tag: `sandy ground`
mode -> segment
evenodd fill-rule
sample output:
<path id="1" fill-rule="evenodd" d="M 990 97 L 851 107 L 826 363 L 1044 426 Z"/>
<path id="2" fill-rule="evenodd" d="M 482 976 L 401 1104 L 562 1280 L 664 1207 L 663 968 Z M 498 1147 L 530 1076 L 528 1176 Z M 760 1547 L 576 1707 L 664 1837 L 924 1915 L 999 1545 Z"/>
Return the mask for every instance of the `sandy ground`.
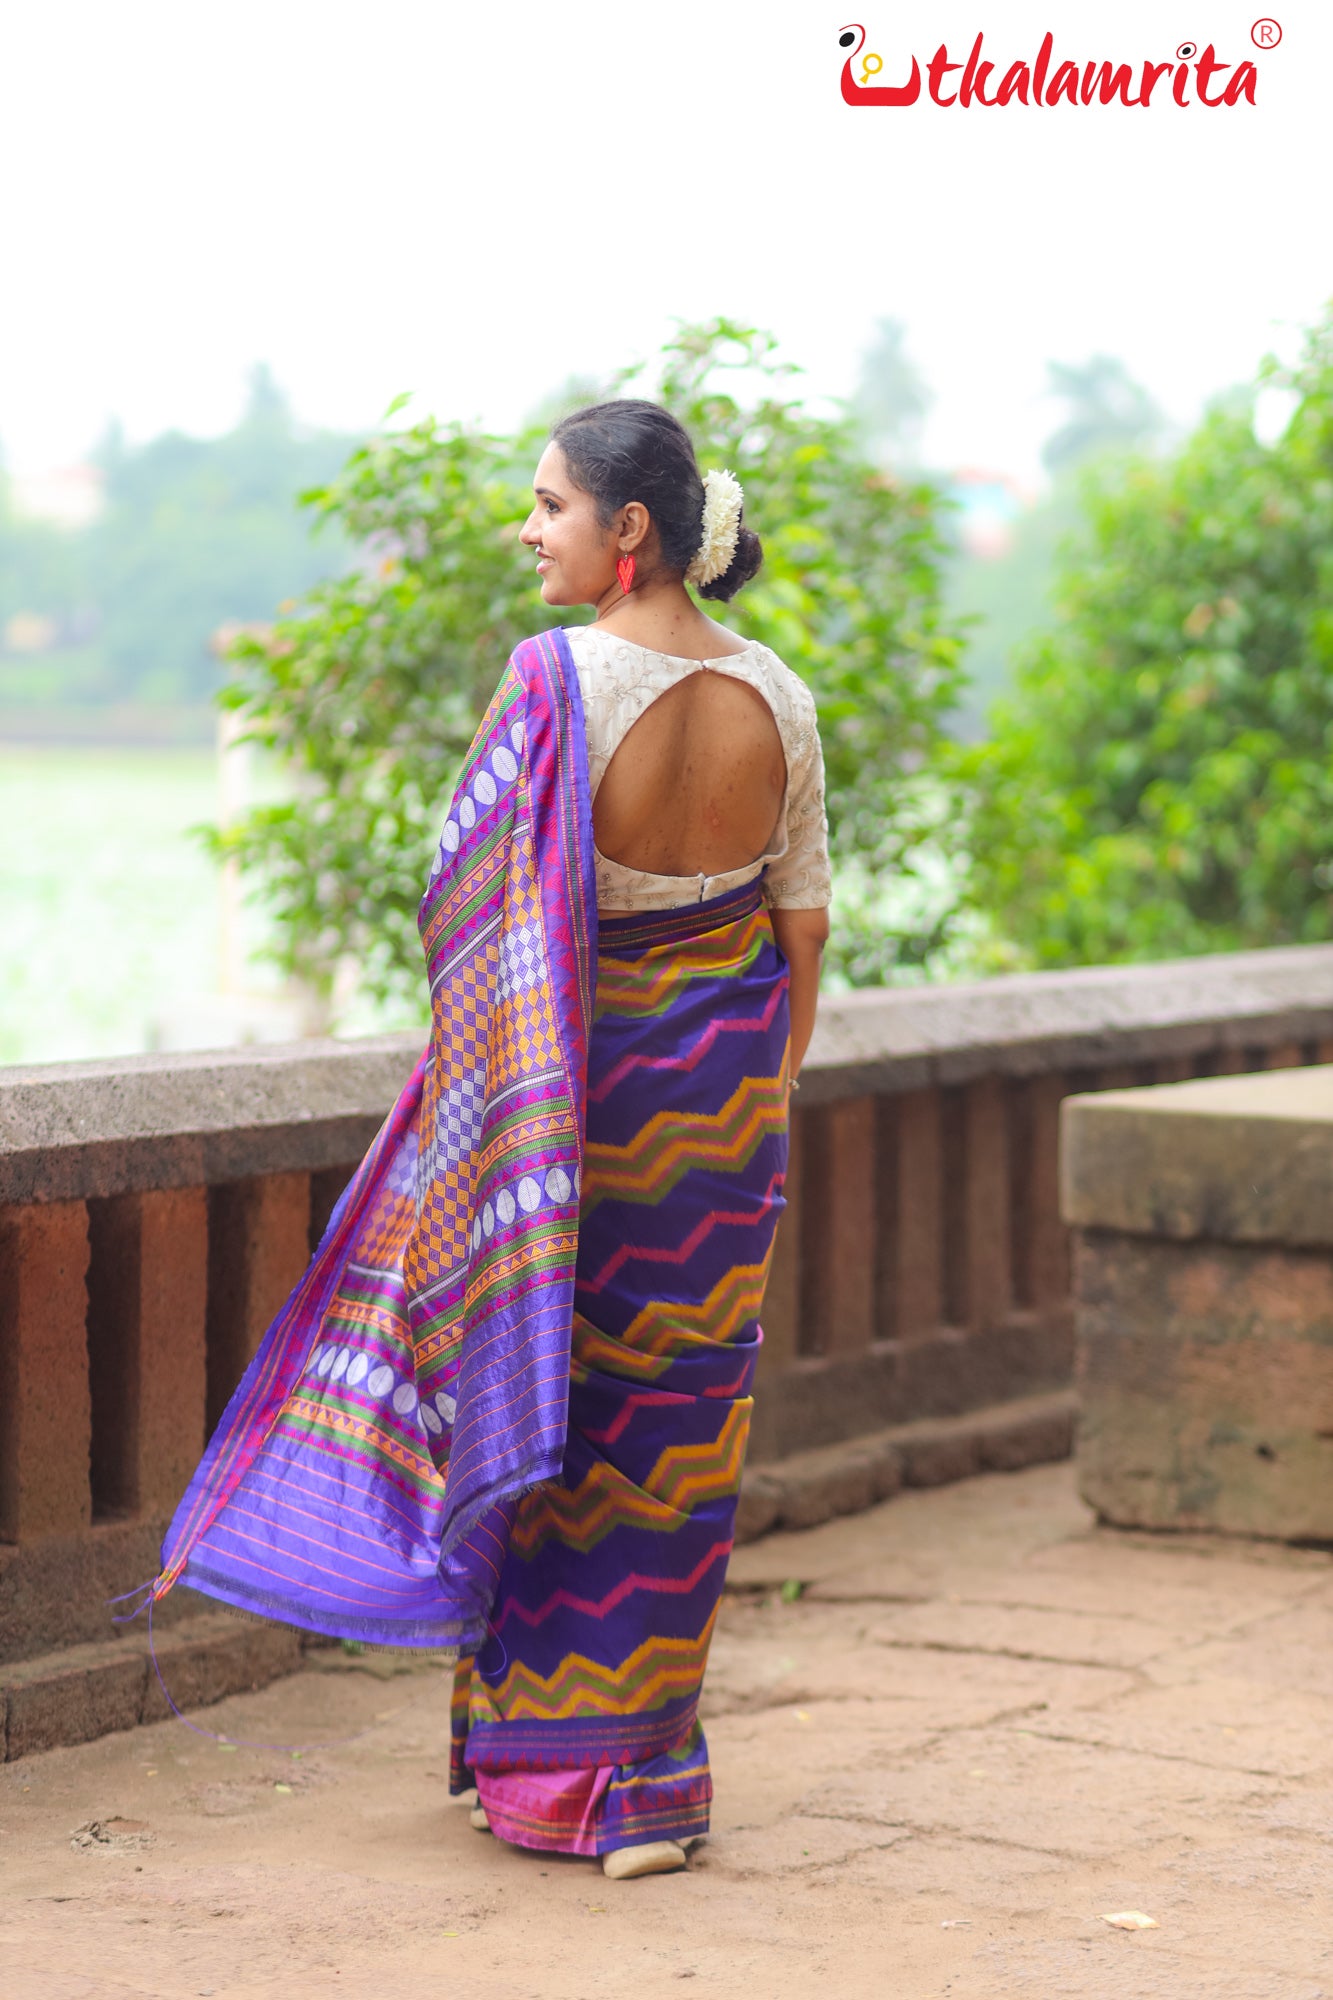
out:
<path id="1" fill-rule="evenodd" d="M 0 1773 L 0 1993 L 4 2000 L 326 2000 L 440 2000 L 467 1993 L 497 2000 L 652 2000 L 689 1991 L 745 2000 L 882 1995 L 898 2000 L 1333 2000 L 1333 1561 L 1323 1552 L 1100 1532 L 1074 1497 L 1071 1469 L 1055 1466 L 902 1497 L 869 1514 L 739 1551 L 713 1655 L 705 1701 L 717 1792 L 713 1835 L 684 1876 L 611 1885 L 592 1863 L 526 1855 L 475 1832 L 446 1791 L 447 1673 L 388 1657 L 324 1655 L 319 1669 L 200 1713 L 195 1720 L 243 1741 L 226 1749 L 174 1722 L 8 1765 Z M 1101 1920 L 1129 1910 L 1152 1916 L 1158 1928 L 1127 1933 Z M 319 1741 L 302 1755 L 245 1745 Z"/>

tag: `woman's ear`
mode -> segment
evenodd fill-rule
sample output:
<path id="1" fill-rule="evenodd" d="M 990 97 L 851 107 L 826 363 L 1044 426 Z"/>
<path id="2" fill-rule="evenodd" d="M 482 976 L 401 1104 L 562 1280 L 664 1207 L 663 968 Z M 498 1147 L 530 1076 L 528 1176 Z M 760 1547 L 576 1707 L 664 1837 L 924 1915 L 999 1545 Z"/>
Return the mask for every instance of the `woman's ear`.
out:
<path id="1" fill-rule="evenodd" d="M 647 536 L 651 523 L 651 518 L 647 509 L 640 502 L 630 502 L 621 510 L 617 531 L 617 540 L 623 553 L 631 553 L 639 549 Z"/>

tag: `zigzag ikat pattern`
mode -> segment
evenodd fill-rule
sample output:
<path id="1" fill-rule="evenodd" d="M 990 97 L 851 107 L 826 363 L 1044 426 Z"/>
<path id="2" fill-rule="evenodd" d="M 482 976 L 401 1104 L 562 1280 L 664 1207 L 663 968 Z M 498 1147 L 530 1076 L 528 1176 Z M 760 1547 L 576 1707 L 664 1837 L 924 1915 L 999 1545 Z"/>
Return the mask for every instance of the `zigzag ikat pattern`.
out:
<path id="1" fill-rule="evenodd" d="M 730 1548 L 750 1415 L 760 1307 L 781 1200 L 786 1157 L 787 978 L 755 885 L 711 904 L 600 923 L 564 1473 L 527 1494 L 514 1506 L 486 1645 L 456 1673 L 453 1787 L 475 1782 L 495 1833 L 528 1846 L 587 1853 L 706 1831 L 711 1790 L 707 1749 L 695 1712 Z"/>

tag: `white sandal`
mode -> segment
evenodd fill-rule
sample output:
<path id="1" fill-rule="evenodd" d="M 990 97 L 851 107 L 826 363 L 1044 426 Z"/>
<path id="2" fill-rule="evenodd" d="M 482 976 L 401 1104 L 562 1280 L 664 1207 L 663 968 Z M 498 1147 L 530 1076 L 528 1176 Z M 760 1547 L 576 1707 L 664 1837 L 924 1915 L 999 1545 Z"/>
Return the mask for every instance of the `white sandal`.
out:
<path id="1" fill-rule="evenodd" d="M 470 1810 L 470 1824 L 473 1829 L 485 1832 L 491 1831 L 489 1820 L 483 1805 L 478 1801 Z"/>
<path id="2" fill-rule="evenodd" d="M 655 1874 L 678 1872 L 686 1868 L 686 1851 L 680 1843 L 667 1840 L 614 1849 L 603 1855 L 603 1874 L 610 1880 L 626 1880 Z"/>

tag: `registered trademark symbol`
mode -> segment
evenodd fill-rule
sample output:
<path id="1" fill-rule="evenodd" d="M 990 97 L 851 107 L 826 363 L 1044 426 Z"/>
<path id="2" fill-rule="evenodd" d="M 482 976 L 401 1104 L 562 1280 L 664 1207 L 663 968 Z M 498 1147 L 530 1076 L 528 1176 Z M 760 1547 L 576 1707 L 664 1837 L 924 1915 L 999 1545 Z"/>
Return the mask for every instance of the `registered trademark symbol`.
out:
<path id="1" fill-rule="evenodd" d="M 1251 41 L 1261 49 L 1274 49 L 1282 40 L 1282 30 L 1280 24 L 1270 17 L 1261 17 L 1253 23 L 1251 30 Z"/>

